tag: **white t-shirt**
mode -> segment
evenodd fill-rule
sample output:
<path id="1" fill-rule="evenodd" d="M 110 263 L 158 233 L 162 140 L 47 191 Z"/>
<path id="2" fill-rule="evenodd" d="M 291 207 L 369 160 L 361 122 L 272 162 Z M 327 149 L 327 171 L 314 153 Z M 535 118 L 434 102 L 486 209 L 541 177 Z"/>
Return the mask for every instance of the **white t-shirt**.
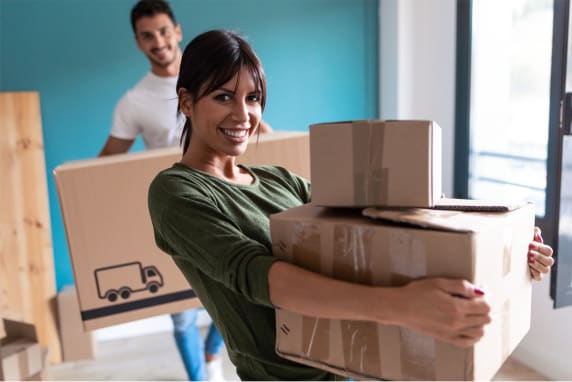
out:
<path id="1" fill-rule="evenodd" d="M 178 145 L 185 120 L 185 115 L 177 112 L 178 100 L 176 92 L 177 77 L 160 77 L 150 72 L 142 79 L 120 99 L 114 111 L 113 122 L 110 135 L 117 138 L 126 139 L 135 139 L 141 133 L 146 149 L 158 148 Z"/>

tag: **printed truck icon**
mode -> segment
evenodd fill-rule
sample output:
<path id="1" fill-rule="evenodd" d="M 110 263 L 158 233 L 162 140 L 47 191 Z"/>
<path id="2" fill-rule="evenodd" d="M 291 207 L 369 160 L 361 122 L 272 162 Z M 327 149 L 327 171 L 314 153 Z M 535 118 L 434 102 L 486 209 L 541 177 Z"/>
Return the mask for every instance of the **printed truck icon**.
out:
<path id="1" fill-rule="evenodd" d="M 155 294 L 159 288 L 163 286 L 163 277 L 155 266 L 151 266 L 143 267 L 141 262 L 131 262 L 112 266 L 100 268 L 95 270 L 95 276 L 98 293 L 99 298 L 108 300 L 111 302 L 117 301 L 119 295 L 122 299 L 127 299 L 135 292 L 148 291 Z"/>

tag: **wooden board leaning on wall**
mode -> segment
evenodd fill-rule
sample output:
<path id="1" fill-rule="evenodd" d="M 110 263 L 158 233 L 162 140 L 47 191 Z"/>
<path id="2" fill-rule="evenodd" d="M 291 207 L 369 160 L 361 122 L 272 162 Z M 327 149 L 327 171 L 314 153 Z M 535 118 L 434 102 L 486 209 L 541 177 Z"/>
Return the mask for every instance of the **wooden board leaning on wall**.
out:
<path id="1" fill-rule="evenodd" d="M 5 318 L 35 323 L 40 344 L 49 349 L 51 363 L 61 362 L 61 349 L 57 329 L 55 310 L 55 300 L 56 294 L 46 170 L 44 154 L 39 96 L 36 92 L 0 93 L 0 124 L 2 132 L 0 136 L 0 201 L 0 270 L 0 310 Z"/>

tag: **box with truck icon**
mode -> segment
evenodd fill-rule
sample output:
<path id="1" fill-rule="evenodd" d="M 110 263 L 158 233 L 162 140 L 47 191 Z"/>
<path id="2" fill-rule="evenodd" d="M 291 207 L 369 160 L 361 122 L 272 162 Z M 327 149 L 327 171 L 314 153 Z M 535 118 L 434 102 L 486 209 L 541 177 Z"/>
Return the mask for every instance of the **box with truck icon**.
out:
<path id="1" fill-rule="evenodd" d="M 147 196 L 149 184 L 157 173 L 181 159 L 182 148 L 174 147 L 70 162 L 57 166 L 54 173 L 73 269 L 84 329 L 91 330 L 167 313 L 173 313 L 200 306 L 200 302 L 189 284 L 170 257 L 156 247 L 147 205 Z M 309 135 L 305 132 L 274 132 L 253 137 L 246 153 L 239 157 L 238 163 L 249 165 L 262 164 L 283 166 L 300 175 L 309 178 Z"/>

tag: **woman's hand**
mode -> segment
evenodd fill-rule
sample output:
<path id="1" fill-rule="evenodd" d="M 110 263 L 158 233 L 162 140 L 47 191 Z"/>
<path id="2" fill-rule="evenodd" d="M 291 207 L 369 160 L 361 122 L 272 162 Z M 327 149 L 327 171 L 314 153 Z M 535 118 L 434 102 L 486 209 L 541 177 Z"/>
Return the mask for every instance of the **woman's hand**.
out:
<path id="1" fill-rule="evenodd" d="M 533 241 L 529 244 L 528 261 L 531 276 L 535 280 L 542 280 L 543 276 L 549 273 L 551 267 L 554 263 L 554 258 L 552 257 L 553 249 L 548 245 L 544 244 L 541 234 L 541 231 L 539 227 L 534 227 L 534 236 Z"/>
<path id="2" fill-rule="evenodd" d="M 484 297 L 484 292 L 467 281 L 452 279 L 433 278 L 413 281 L 401 288 L 397 306 L 395 311 L 398 315 L 396 324 L 408 327 L 461 347 L 468 347 L 477 342 L 484 334 L 484 326 L 491 321 L 489 304 Z"/>

